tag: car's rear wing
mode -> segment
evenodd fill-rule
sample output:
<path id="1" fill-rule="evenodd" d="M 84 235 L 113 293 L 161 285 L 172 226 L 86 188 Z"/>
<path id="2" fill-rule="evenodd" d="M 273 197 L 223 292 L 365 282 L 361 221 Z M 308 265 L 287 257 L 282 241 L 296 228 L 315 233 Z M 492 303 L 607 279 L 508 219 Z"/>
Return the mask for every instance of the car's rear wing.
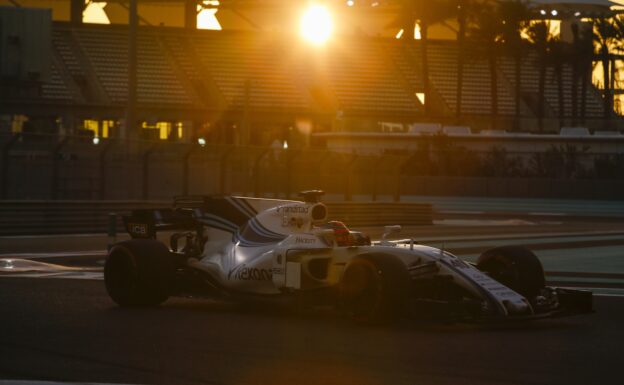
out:
<path id="1" fill-rule="evenodd" d="M 226 196 L 222 195 L 187 195 L 183 196 L 175 196 L 173 202 L 173 208 L 203 208 L 206 206 L 206 202 L 211 201 L 217 199 L 222 199 Z"/>
<path id="2" fill-rule="evenodd" d="M 123 217 L 127 232 L 134 238 L 155 238 L 157 232 L 167 230 L 196 230 L 205 226 L 228 232 L 233 234 L 258 213 L 275 206 L 297 203 L 295 201 L 263 198 L 253 198 L 218 195 L 193 195 L 189 196 L 174 196 L 173 208 L 166 208 L 133 210 L 131 215 Z M 316 199 L 320 192 L 312 192 L 305 199 Z"/>
<path id="3" fill-rule="evenodd" d="M 197 214 L 195 211 L 200 209 L 183 209 L 159 208 L 157 209 L 145 209 L 133 210 L 131 215 L 123 216 L 124 225 L 129 235 L 133 238 L 155 238 L 157 232 L 171 230 L 194 230 L 199 226 L 195 219 Z"/>

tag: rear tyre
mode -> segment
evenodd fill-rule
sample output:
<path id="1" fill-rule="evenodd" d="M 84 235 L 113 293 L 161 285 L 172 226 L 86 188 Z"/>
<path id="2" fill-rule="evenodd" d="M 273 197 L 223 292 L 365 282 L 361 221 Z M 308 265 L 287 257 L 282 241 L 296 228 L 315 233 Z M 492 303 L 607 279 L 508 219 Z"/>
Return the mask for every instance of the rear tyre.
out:
<path id="1" fill-rule="evenodd" d="M 133 239 L 116 244 L 110 251 L 105 264 L 104 277 L 107 292 L 114 302 L 121 306 L 152 306 L 160 304 L 168 298 L 174 270 L 173 258 L 171 258 L 169 249 L 163 243 L 153 240 Z"/>
<path id="2" fill-rule="evenodd" d="M 543 268 L 541 263 L 535 254 L 526 248 L 519 246 L 504 246 L 485 251 L 479 258 L 476 266 L 481 270 L 487 273 L 494 279 L 525 297 L 531 299 L 538 295 L 545 286 L 545 280 Z"/>
<path id="3" fill-rule="evenodd" d="M 353 320 L 359 323 L 374 324 L 386 323 L 394 320 L 403 314 L 405 307 L 405 299 L 408 291 L 410 279 L 404 264 L 394 256 L 388 255 L 367 255 L 354 258 L 347 266 L 341 280 L 339 288 L 341 303 L 343 308 Z"/>

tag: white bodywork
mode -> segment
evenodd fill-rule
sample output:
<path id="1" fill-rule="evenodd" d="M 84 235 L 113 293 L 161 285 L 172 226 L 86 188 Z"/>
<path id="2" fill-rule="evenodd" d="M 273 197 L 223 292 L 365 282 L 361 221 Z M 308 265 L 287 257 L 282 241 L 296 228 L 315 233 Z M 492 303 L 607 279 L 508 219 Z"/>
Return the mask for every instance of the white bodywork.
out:
<path id="1" fill-rule="evenodd" d="M 189 266 L 206 272 L 226 289 L 249 294 L 278 294 L 300 290 L 312 290 L 337 285 L 349 261 L 354 257 L 367 254 L 381 254 L 394 256 L 402 261 L 408 270 L 424 264 L 435 266 L 437 274 L 452 276 L 454 282 L 467 290 L 500 315 L 523 314 L 532 314 L 531 304 L 524 297 L 489 277 L 473 266 L 444 251 L 426 246 L 384 241 L 381 245 L 340 247 L 336 246 L 332 231 L 314 226 L 326 220 L 326 207 L 320 203 L 308 203 L 293 201 L 229 197 L 224 199 L 230 209 L 226 214 L 202 214 L 200 221 L 204 224 L 208 238 L 201 258 L 188 260 Z M 319 273 L 312 270 L 311 263 L 314 259 L 326 268 Z"/>

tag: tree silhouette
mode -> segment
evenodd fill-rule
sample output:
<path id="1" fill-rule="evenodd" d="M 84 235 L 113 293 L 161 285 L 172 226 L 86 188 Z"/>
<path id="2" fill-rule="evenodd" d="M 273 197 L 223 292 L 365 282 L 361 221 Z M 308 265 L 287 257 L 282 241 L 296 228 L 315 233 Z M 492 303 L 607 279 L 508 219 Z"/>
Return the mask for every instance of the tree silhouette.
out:
<path id="1" fill-rule="evenodd" d="M 593 19 L 593 32 L 595 52 L 602 66 L 603 78 L 603 103 L 604 119 L 608 122 L 612 118 L 613 104 L 613 93 L 611 87 L 611 70 L 612 50 L 621 50 L 623 45 L 624 31 L 624 24 L 619 16 L 611 18 L 605 17 L 601 17 Z"/>
<path id="2" fill-rule="evenodd" d="M 470 0 L 456 0 L 458 29 L 457 34 L 457 77 L 456 100 L 456 115 L 457 123 L 459 123 L 462 114 L 463 82 L 465 55 L 465 50 L 466 46 L 465 42 L 466 38 L 466 31 L 469 8 L 471 4 Z"/>
<path id="3" fill-rule="evenodd" d="M 594 54 L 593 41 L 593 27 L 585 25 L 583 28 L 579 28 L 577 34 L 578 34 L 577 41 L 575 45 L 575 51 L 577 54 L 579 75 L 578 75 L 581 82 L 581 96 L 579 110 L 580 123 L 585 125 L 586 112 L 587 96 L 588 88 L 591 84 L 592 70 L 592 66 Z"/>
<path id="4" fill-rule="evenodd" d="M 487 57 L 490 76 L 490 89 L 491 105 L 490 112 L 494 125 L 498 114 L 498 89 L 497 60 L 500 54 L 502 38 L 503 23 L 499 16 L 499 3 L 486 0 L 475 4 L 471 13 L 471 23 L 469 29 L 469 34 L 475 47 L 475 53 L 483 54 Z"/>
<path id="5" fill-rule="evenodd" d="M 522 80 L 521 73 L 522 59 L 525 55 L 527 50 L 526 48 L 527 44 L 522 38 L 521 33 L 528 26 L 528 22 L 530 18 L 530 13 L 527 2 L 523 0 L 503 1 L 499 7 L 499 13 L 503 23 L 501 32 L 505 53 L 511 56 L 514 60 L 515 94 L 515 120 L 516 130 L 520 114 L 520 110 L 522 90 Z"/>
<path id="6" fill-rule="evenodd" d="M 539 69 L 537 113 L 538 117 L 538 126 L 539 132 L 543 132 L 544 107 L 545 101 L 544 94 L 545 88 L 546 72 L 549 60 L 548 56 L 550 33 L 550 25 L 547 21 L 541 20 L 531 24 L 527 31 L 528 39 L 533 45 L 537 54 L 537 62 Z"/>
<path id="7" fill-rule="evenodd" d="M 566 44 L 558 37 L 550 36 L 547 42 L 547 57 L 548 65 L 553 68 L 553 75 L 557 84 L 558 106 L 558 115 L 560 127 L 564 126 L 565 110 L 565 97 L 563 83 L 563 78 L 564 66 L 568 61 Z"/>
<path id="8" fill-rule="evenodd" d="M 453 10 L 452 1 L 448 0 L 434 0 L 430 1 L 416 0 L 401 0 L 401 13 L 395 23 L 401 26 L 404 31 L 401 39 L 414 39 L 410 32 L 414 30 L 416 24 L 418 24 L 420 31 L 421 74 L 424 94 L 430 100 L 429 64 L 428 57 L 428 30 L 430 26 L 444 21 L 453 15 Z M 425 116 L 431 116 L 431 103 L 425 102 Z"/>

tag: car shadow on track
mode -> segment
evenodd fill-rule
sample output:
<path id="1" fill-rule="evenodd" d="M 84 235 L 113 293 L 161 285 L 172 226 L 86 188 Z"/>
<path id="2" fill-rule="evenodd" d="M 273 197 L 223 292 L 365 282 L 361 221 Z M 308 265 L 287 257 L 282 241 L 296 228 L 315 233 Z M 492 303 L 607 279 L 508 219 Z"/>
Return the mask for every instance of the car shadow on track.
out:
<path id="1" fill-rule="evenodd" d="M 396 332 L 419 332 L 449 334 L 458 333 L 483 333 L 510 332 L 515 333 L 582 328 L 588 325 L 587 316 L 580 316 L 563 319 L 548 319 L 519 322 L 510 322 L 499 324 L 490 323 L 486 324 L 464 323 L 435 320 L 411 319 L 404 318 L 387 324 L 375 325 L 354 323 L 348 316 L 333 308 L 328 307 L 308 308 L 303 309 L 281 304 L 271 304 L 239 303 L 215 300 L 183 298 L 175 298 L 158 307 L 130 308 L 115 307 L 110 309 L 107 316 L 113 318 L 122 317 L 139 318 L 155 320 L 167 318 L 187 317 L 198 322 L 209 322 L 216 317 L 224 319 L 234 319 L 238 322 L 265 322 L 277 324 L 288 324 L 303 327 L 308 326 L 350 330 L 370 331 L 391 329 Z"/>

